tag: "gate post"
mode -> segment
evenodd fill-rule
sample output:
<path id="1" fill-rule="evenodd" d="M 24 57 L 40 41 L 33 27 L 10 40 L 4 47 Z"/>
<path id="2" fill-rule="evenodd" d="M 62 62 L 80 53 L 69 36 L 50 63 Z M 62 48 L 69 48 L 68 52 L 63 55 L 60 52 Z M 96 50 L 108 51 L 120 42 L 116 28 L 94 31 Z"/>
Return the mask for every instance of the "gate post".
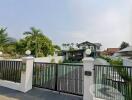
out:
<path id="1" fill-rule="evenodd" d="M 93 100 L 94 96 L 90 91 L 90 88 L 93 84 L 94 86 L 94 76 L 93 78 L 94 74 L 93 76 L 94 63 L 94 59 L 91 57 L 86 57 L 81 61 L 83 61 L 84 71 L 84 91 L 83 100 Z"/>
<path id="2" fill-rule="evenodd" d="M 26 92 L 32 89 L 32 79 L 33 75 L 32 77 L 33 73 L 33 64 L 34 58 L 31 56 L 27 56 L 29 57 L 23 57 L 22 60 L 22 64 L 21 77 L 20 89 L 21 88 L 20 90 L 25 93 Z"/>

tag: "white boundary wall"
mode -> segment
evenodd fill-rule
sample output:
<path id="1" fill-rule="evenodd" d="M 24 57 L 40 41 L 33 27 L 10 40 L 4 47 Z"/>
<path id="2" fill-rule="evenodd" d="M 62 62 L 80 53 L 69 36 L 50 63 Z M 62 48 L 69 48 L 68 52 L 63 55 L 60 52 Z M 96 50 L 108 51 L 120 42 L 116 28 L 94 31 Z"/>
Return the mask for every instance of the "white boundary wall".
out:
<path id="1" fill-rule="evenodd" d="M 51 63 L 52 60 L 54 60 L 54 63 L 59 63 L 59 61 L 63 61 L 64 59 L 64 57 L 62 56 L 50 56 L 46 57 L 34 58 L 34 61 L 37 62 L 46 62 Z"/>
<path id="2" fill-rule="evenodd" d="M 20 83 L 10 82 L 12 81 L 2 80 L 0 78 L 0 86 L 6 87 L 12 89 L 16 90 L 21 91 L 21 88 L 20 85 L 21 87 Z M 0 60 L 3 61 L 1 60 L 12 61 L 22 61 L 22 59 L 7 59 L 1 58 Z"/>
<path id="3" fill-rule="evenodd" d="M 1 60 L 8 61 L 22 61 L 22 59 L 0 59 L 1 62 Z"/>
<path id="4" fill-rule="evenodd" d="M 21 83 L 17 83 L 13 82 L 4 80 L 0 80 L 0 86 L 6 87 L 12 89 L 16 90 L 21 91 L 20 84 Z"/>
<path id="5" fill-rule="evenodd" d="M 20 83 L 17 83 L 9 81 L 4 80 L 0 80 L 0 86 L 6 87 L 12 89 L 17 90 L 22 92 L 26 92 L 32 89 L 32 80 L 33 66 L 33 62 L 34 58 L 32 57 L 24 57 L 22 58 L 24 59 L 20 60 L 13 59 L 11 60 L 10 59 L 5 61 L 23 61 L 21 62 L 23 63 L 21 75 L 21 79 Z M 4 60 L 6 59 L 3 59 L 0 61 Z"/>
<path id="6" fill-rule="evenodd" d="M 59 61 L 63 61 L 62 62 L 64 61 L 64 56 L 47 56 L 49 57 L 44 57 L 34 58 L 34 62 L 44 62 L 51 63 L 52 59 L 53 61 L 54 59 L 55 63 L 59 63 Z M 0 59 L 0 60 L 13 61 L 22 61 L 22 59 Z"/>

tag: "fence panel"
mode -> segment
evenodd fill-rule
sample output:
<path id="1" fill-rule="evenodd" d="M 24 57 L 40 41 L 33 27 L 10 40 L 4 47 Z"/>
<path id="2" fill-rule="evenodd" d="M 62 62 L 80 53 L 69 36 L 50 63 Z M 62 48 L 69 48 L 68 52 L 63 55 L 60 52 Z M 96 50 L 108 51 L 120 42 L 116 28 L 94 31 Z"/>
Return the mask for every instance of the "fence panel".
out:
<path id="1" fill-rule="evenodd" d="M 3 80 L 11 81 L 15 82 L 19 82 L 20 84 L 21 76 L 21 70 L 22 62 L 20 61 L 6 61 L 2 60 L 1 62 L 0 60 L 0 79 Z"/>
<path id="2" fill-rule="evenodd" d="M 95 85 L 95 95 L 96 97 L 105 99 L 108 98 L 112 100 L 132 100 L 132 95 L 131 97 L 132 93 L 132 67 L 124 66 L 118 66 L 102 65 L 96 65 L 94 66 L 95 80 L 95 84 L 103 84 L 101 85 Z M 111 95 L 113 94 L 115 95 L 114 98 L 111 96 L 105 93 L 106 92 L 108 88 L 104 86 L 108 86 L 113 88 L 110 89 L 112 89 L 111 91 Z M 117 93 L 116 88 L 121 94 L 122 95 L 116 94 Z"/>

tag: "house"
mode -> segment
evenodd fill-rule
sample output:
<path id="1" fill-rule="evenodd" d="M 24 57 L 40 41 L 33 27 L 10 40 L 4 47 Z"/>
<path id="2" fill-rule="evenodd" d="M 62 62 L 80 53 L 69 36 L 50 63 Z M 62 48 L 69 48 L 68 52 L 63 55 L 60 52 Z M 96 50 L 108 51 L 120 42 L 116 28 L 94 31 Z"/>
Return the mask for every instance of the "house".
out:
<path id="1" fill-rule="evenodd" d="M 104 55 L 107 55 L 112 56 L 112 55 L 120 50 L 119 48 L 107 48 L 107 50 L 105 50 L 101 53 Z"/>
<path id="2" fill-rule="evenodd" d="M 123 49 L 115 53 L 114 56 L 125 58 L 132 59 L 132 46 L 130 46 L 128 47 Z"/>
<path id="3" fill-rule="evenodd" d="M 100 51 L 100 47 L 102 46 L 101 43 L 93 43 L 86 41 L 84 42 L 83 42 L 77 45 L 78 48 L 81 49 L 91 49 L 93 52 L 93 50 Z"/>
<path id="4" fill-rule="evenodd" d="M 91 49 L 91 55 L 90 56 L 95 58 L 96 57 L 100 54 L 100 50 L 102 45 L 100 44 L 102 43 L 93 43 L 87 41 L 77 44 L 77 49 L 71 50 L 62 50 L 63 57 L 64 55 L 66 60 L 75 61 L 81 61 L 82 60 L 85 55 L 86 57 L 85 53 L 86 48 L 87 49 Z"/>
<path id="5" fill-rule="evenodd" d="M 123 65 L 126 66 L 132 66 L 132 46 L 130 46 L 117 52 L 112 56 L 118 57 L 121 57 L 123 60 Z"/>

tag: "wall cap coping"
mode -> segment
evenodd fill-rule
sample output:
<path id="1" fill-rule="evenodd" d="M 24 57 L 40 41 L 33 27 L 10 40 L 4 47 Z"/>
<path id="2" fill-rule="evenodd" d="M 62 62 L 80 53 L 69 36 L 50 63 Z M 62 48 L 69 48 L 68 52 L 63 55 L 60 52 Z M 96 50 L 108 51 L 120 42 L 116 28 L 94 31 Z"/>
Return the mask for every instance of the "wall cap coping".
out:
<path id="1" fill-rule="evenodd" d="M 81 60 L 84 62 L 94 62 L 94 58 L 90 57 L 86 57 Z"/>
<path id="2" fill-rule="evenodd" d="M 29 60 L 34 59 L 34 57 L 32 56 L 29 56 L 21 58 L 23 59 L 26 60 L 24 59 Z"/>

